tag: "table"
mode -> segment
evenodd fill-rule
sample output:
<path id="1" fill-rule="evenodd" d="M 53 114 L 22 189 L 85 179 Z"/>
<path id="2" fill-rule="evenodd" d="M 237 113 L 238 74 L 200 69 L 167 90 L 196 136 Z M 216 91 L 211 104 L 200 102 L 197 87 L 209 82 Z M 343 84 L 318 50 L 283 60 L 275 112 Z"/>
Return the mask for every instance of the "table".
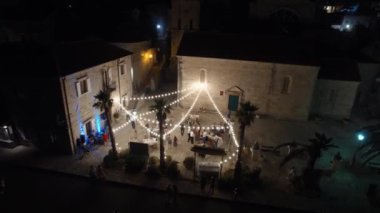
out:
<path id="1" fill-rule="evenodd" d="M 210 174 L 210 173 L 218 176 L 218 175 L 220 171 L 220 163 L 218 162 L 199 162 L 198 165 L 198 171 L 200 176 L 200 173 L 206 173 Z"/>

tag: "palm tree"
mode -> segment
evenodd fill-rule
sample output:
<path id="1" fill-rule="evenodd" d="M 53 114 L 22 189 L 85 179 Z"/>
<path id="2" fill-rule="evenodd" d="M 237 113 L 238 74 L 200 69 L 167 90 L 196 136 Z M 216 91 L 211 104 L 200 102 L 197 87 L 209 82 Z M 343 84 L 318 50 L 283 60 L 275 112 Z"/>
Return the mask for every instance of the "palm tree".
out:
<path id="1" fill-rule="evenodd" d="M 111 91 L 113 90 L 105 88 L 107 89 L 101 90 L 100 90 L 98 94 L 95 96 L 94 97 L 96 98 L 97 102 L 94 103 L 93 106 L 94 107 L 101 110 L 102 111 L 104 110 L 106 118 L 107 125 L 109 129 L 109 134 L 111 142 L 113 152 L 116 158 L 117 154 L 117 150 L 116 148 L 114 135 L 112 130 L 111 119 L 111 111 L 113 103 L 113 99 L 111 99 Z"/>
<path id="2" fill-rule="evenodd" d="M 302 156 L 305 154 L 308 156 L 307 166 L 306 169 L 309 170 L 313 170 L 316 162 L 321 156 L 322 152 L 327 150 L 330 148 L 338 148 L 335 144 L 331 143 L 332 139 L 333 138 L 328 138 L 323 134 L 316 132 L 315 134 L 315 138 L 309 139 L 310 144 L 308 144 L 308 145 L 295 142 L 285 143 L 281 144 L 276 147 L 275 147 L 274 151 L 282 147 L 292 146 L 296 148 L 290 152 L 282 161 L 280 164 L 281 167 L 291 160 L 297 157 Z"/>
<path id="3" fill-rule="evenodd" d="M 380 141 L 375 139 L 370 139 L 372 140 L 369 140 L 364 144 L 359 147 L 358 147 L 353 156 L 351 164 L 352 166 L 354 165 L 356 161 L 356 157 L 358 153 L 362 150 L 367 147 L 371 147 L 368 150 L 361 154 L 361 158 L 364 159 L 363 164 L 364 165 L 371 161 L 373 159 L 379 156 L 380 156 Z"/>
<path id="4" fill-rule="evenodd" d="M 254 121 L 258 108 L 249 101 L 242 103 L 240 103 L 240 107 L 236 114 L 237 117 L 239 122 L 240 136 L 240 141 L 239 146 L 238 155 L 235 167 L 234 176 L 235 181 L 239 184 L 240 183 L 242 166 L 241 165 L 241 159 L 242 151 L 244 144 L 244 136 L 245 128 L 246 126 L 250 126 Z"/>
<path id="5" fill-rule="evenodd" d="M 159 133 L 160 139 L 159 137 L 160 143 L 160 170 L 163 172 L 165 169 L 164 148 L 163 137 L 163 124 L 166 119 L 167 114 L 171 114 L 170 113 L 172 109 L 169 104 L 166 107 L 166 101 L 163 99 L 156 99 L 154 104 L 150 106 L 150 110 L 154 110 L 156 113 L 156 117 L 159 123 Z"/>

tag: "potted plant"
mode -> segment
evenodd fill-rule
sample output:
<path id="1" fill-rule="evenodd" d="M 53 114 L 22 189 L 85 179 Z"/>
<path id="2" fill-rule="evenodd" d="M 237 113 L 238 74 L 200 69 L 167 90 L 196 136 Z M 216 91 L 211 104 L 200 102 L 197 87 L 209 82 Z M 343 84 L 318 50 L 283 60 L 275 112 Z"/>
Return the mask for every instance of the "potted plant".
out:
<path id="1" fill-rule="evenodd" d="M 119 120 L 120 116 L 120 113 L 119 112 L 115 112 L 113 115 L 113 116 L 116 121 Z"/>

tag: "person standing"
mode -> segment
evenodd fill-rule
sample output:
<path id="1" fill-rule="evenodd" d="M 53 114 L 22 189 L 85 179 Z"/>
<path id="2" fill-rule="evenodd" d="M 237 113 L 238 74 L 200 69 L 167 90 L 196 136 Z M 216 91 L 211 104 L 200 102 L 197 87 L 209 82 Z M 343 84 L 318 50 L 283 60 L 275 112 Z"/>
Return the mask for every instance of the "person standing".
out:
<path id="1" fill-rule="evenodd" d="M 238 193 L 238 189 L 236 186 L 233 191 L 233 200 L 236 200 L 237 198 Z"/>
<path id="2" fill-rule="evenodd" d="M 341 161 L 342 159 L 342 157 L 340 153 L 341 152 L 337 152 L 334 156 L 333 160 L 331 162 L 331 170 L 334 171 L 337 169 L 338 165 Z"/>
<path id="3" fill-rule="evenodd" d="M 171 148 L 172 146 L 172 139 L 170 135 L 170 133 L 167 137 L 168 148 Z"/>
<path id="4" fill-rule="evenodd" d="M 192 131 L 190 126 L 189 126 L 187 131 L 188 137 L 187 143 L 188 142 L 192 141 L 191 140 L 190 134 L 191 136 L 190 132 Z"/>
<path id="5" fill-rule="evenodd" d="M 175 136 L 174 135 L 173 142 L 173 146 L 176 147 L 178 146 L 178 138 Z"/>
<path id="6" fill-rule="evenodd" d="M 204 193 L 205 192 L 206 182 L 206 178 L 204 177 L 202 177 L 200 182 L 201 192 Z"/>
<path id="7" fill-rule="evenodd" d="M 106 133 L 104 133 L 103 136 L 104 145 L 106 145 L 108 142 L 108 134 Z"/>
<path id="8" fill-rule="evenodd" d="M 213 194 L 214 193 L 215 181 L 215 177 L 213 176 L 212 175 L 210 179 L 209 194 Z"/>
<path id="9" fill-rule="evenodd" d="M 174 204 L 176 204 L 178 192 L 178 188 L 177 185 L 174 184 L 173 187 L 173 195 L 172 199 Z"/>
<path id="10" fill-rule="evenodd" d="M 185 135 L 184 134 L 185 128 L 183 123 L 182 122 L 180 126 L 181 136 Z"/>
<path id="11" fill-rule="evenodd" d="M 166 189 L 167 195 L 167 205 L 171 205 L 172 204 L 172 200 L 173 190 L 171 183 L 170 185 L 169 183 Z"/>
<path id="12" fill-rule="evenodd" d="M 194 144 L 194 138 L 195 136 L 194 131 L 190 131 L 190 140 L 191 144 Z"/>
<path id="13" fill-rule="evenodd" d="M 103 169 L 101 165 L 98 165 L 97 167 L 96 174 L 97 178 L 102 181 L 105 181 L 106 179 Z"/>

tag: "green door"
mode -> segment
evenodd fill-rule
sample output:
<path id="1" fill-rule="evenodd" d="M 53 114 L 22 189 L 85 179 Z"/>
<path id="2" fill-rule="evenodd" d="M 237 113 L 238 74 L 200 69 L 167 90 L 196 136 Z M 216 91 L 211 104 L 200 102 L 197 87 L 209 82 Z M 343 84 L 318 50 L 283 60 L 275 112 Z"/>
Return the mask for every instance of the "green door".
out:
<path id="1" fill-rule="evenodd" d="M 237 111 L 238 107 L 239 100 L 239 96 L 231 95 L 229 95 L 228 110 L 233 111 Z"/>

